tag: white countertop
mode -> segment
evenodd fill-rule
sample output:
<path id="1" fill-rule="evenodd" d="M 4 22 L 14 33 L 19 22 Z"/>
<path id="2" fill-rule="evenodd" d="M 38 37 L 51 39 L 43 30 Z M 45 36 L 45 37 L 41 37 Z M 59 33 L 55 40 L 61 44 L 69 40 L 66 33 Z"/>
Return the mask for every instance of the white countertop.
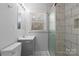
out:
<path id="1" fill-rule="evenodd" d="M 19 37 L 18 41 L 19 40 L 32 40 L 36 37 L 34 36 L 26 36 L 24 37 Z"/>

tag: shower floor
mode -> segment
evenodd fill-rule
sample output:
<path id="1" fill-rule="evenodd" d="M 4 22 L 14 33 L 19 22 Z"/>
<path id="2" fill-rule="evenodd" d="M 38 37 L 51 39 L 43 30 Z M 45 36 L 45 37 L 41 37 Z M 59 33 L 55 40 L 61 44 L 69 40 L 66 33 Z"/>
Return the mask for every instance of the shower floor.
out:
<path id="1" fill-rule="evenodd" d="M 35 52 L 35 56 L 50 56 L 49 52 L 47 51 L 38 51 L 40 52 Z"/>

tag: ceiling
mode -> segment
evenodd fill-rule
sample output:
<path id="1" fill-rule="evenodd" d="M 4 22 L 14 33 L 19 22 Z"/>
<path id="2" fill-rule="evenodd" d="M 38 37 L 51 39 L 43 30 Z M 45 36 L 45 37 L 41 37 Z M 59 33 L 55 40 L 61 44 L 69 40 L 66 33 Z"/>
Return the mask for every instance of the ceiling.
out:
<path id="1" fill-rule="evenodd" d="M 54 3 L 26 3 L 24 4 L 26 8 L 27 8 L 32 12 L 46 12 L 50 9 L 53 4 Z"/>

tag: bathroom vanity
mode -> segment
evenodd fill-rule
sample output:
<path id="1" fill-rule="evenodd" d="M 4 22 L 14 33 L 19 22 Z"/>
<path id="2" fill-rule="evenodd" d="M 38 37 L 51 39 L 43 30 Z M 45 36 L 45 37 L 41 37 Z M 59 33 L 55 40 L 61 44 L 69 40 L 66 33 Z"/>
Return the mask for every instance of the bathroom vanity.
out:
<path id="1" fill-rule="evenodd" d="M 33 56 L 34 55 L 35 47 L 35 36 L 27 36 L 23 38 L 21 36 L 18 41 L 18 42 L 22 42 L 22 48 L 21 55 L 24 56 Z"/>

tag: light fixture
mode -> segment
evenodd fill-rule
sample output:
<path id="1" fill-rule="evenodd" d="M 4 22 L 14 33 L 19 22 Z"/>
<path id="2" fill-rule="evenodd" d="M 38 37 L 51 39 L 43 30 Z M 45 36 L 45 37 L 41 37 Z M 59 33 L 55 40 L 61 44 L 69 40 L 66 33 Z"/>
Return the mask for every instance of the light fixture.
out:
<path id="1" fill-rule="evenodd" d="M 26 12 L 30 13 L 30 10 L 29 9 L 25 7 L 24 3 L 22 3 L 22 7 L 24 8 Z"/>
<path id="2" fill-rule="evenodd" d="M 30 10 L 29 9 L 25 7 L 24 3 L 17 3 L 17 6 L 19 6 L 23 8 L 24 10 L 25 11 L 29 13 L 30 13 Z"/>

